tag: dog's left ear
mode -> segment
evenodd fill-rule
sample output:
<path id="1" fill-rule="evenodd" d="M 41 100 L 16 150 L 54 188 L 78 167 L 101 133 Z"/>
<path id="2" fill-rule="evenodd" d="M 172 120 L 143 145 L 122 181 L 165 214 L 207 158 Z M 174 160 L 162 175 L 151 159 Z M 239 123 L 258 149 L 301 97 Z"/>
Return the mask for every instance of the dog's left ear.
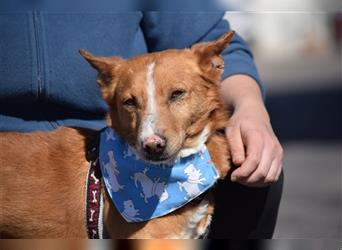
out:
<path id="1" fill-rule="evenodd" d="M 234 35 L 234 31 L 229 31 L 222 36 L 218 39 L 214 41 L 209 42 L 205 42 L 196 44 L 191 47 L 191 51 L 198 57 L 198 62 L 200 67 L 204 73 L 206 78 L 210 81 L 215 82 L 219 81 L 224 69 L 224 61 L 221 55 L 223 51 L 228 45 Z"/>

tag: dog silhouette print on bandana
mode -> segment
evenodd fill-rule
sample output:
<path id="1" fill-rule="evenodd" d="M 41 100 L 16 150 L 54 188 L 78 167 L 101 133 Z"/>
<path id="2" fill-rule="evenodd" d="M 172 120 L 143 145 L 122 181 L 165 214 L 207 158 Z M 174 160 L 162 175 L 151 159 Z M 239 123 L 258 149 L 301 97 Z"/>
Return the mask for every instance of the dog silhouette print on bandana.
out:
<path id="1" fill-rule="evenodd" d="M 182 158 L 178 158 L 171 164 L 154 164 L 141 160 L 135 150 L 130 146 L 112 129 L 107 128 L 101 133 L 100 146 L 100 165 L 105 185 L 112 200 L 118 211 L 127 222 L 138 222 L 145 221 L 168 214 L 183 206 L 200 195 L 213 186 L 219 177 L 218 172 L 213 164 L 208 151 L 205 145 L 198 153 Z"/>

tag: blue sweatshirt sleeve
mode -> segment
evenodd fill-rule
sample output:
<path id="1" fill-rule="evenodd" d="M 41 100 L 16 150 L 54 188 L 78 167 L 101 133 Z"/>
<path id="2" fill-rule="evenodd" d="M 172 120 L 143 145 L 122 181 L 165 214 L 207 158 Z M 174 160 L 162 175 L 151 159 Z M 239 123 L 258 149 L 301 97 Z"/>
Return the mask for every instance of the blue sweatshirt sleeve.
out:
<path id="1" fill-rule="evenodd" d="M 143 30 L 148 48 L 150 52 L 163 50 L 171 48 L 182 48 L 189 47 L 195 43 L 214 40 L 219 38 L 222 34 L 230 30 L 230 26 L 227 20 L 223 19 L 224 12 L 145 12 L 141 25 Z M 237 34 L 235 34 L 230 44 L 222 54 L 225 62 L 225 69 L 222 78 L 223 79 L 236 74 L 243 74 L 254 78 L 260 87 L 263 97 L 265 94 L 265 88 L 259 76 L 253 57 L 251 50 L 244 40 Z"/>

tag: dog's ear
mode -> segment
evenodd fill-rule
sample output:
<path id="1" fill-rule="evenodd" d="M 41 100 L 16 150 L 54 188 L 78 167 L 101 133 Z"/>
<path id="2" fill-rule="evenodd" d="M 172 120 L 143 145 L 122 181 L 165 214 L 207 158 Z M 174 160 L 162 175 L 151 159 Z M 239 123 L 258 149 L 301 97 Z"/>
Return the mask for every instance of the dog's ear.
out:
<path id="1" fill-rule="evenodd" d="M 228 45 L 234 35 L 234 31 L 229 31 L 222 36 L 218 39 L 214 41 L 209 42 L 205 42 L 196 44 L 191 47 L 191 51 L 198 57 L 198 62 L 200 67 L 204 73 L 206 78 L 210 81 L 215 82 L 219 81 L 224 69 L 224 61 L 220 54 L 221 54 Z"/>
<path id="2" fill-rule="evenodd" d="M 79 52 L 89 63 L 92 67 L 96 69 L 98 73 L 97 78 L 97 82 L 101 89 L 103 97 L 107 102 L 109 101 L 114 92 L 114 79 L 115 71 L 122 62 L 124 62 L 124 59 L 115 56 L 111 57 L 94 56 L 89 52 L 83 49 L 80 49 Z"/>

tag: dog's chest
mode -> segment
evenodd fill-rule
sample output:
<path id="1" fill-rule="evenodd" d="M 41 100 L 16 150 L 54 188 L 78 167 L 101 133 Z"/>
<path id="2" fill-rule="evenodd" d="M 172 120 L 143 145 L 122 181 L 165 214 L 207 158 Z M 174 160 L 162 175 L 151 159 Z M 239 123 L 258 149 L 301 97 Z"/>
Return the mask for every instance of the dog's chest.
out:
<path id="1" fill-rule="evenodd" d="M 178 239 L 197 239 L 203 236 L 211 222 L 211 218 L 212 216 L 210 212 L 210 208 L 209 207 L 210 205 L 208 200 L 204 199 L 200 203 L 192 213 L 187 216 L 187 219 L 184 225 L 184 226 L 180 232 L 179 235 L 170 235 L 169 238 Z"/>

